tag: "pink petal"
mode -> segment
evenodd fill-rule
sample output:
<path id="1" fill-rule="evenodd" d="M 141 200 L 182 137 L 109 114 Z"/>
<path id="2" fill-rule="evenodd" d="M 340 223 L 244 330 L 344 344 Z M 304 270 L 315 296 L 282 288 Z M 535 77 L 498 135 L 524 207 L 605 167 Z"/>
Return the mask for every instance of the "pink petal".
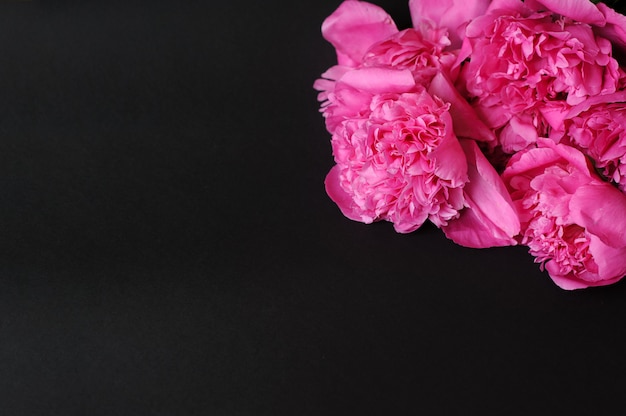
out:
<path id="1" fill-rule="evenodd" d="M 436 149 L 430 154 L 430 158 L 434 161 L 435 167 L 434 174 L 440 178 L 450 182 L 451 187 L 461 186 L 468 180 L 467 171 L 467 162 L 461 146 L 458 140 L 450 128 L 447 132 L 447 136 L 443 139 Z M 450 115 L 445 113 L 440 116 L 451 128 L 452 122 Z"/>
<path id="2" fill-rule="evenodd" d="M 407 69 L 400 70 L 396 69 L 373 67 L 366 67 L 353 70 L 346 73 L 341 77 L 341 82 L 354 88 L 374 94 L 397 93 L 409 92 L 414 89 L 416 84 L 411 71 Z"/>
<path id="3" fill-rule="evenodd" d="M 538 133 L 535 127 L 529 122 L 522 120 L 518 117 L 513 117 L 507 125 L 501 131 L 499 138 L 503 151 L 510 154 L 524 149 L 535 143 L 538 137 Z"/>
<path id="4" fill-rule="evenodd" d="M 502 178 L 505 183 L 509 183 L 513 179 L 519 176 L 527 176 L 534 177 L 533 172 L 541 172 L 547 167 L 555 164 L 560 159 L 558 154 L 551 149 L 547 148 L 536 148 L 529 151 L 524 151 L 514 154 L 509 161 L 506 168 L 502 174 Z"/>
<path id="5" fill-rule="evenodd" d="M 546 7 L 548 10 L 553 12 L 580 22 L 600 26 L 605 26 L 606 20 L 601 11 L 590 0 L 534 0 L 538 3 Z"/>
<path id="6" fill-rule="evenodd" d="M 322 33 L 325 39 L 335 47 L 340 65 L 356 66 L 360 63 L 364 54 L 372 45 L 385 39 L 398 32 L 397 28 L 391 17 L 381 8 L 370 3 L 352 0 L 346 0 L 322 23 Z"/>
<path id="7" fill-rule="evenodd" d="M 606 21 L 606 25 L 602 28 L 598 28 L 598 33 L 602 36 L 608 39 L 613 43 L 613 47 L 619 48 L 623 53 L 626 49 L 626 16 L 623 15 L 610 8 L 603 3 L 599 3 L 597 7 L 604 14 Z"/>
<path id="8" fill-rule="evenodd" d="M 612 247 L 626 247 L 626 196 L 617 189 L 607 183 L 599 183 L 582 186 L 578 188 L 572 197 L 569 205 L 571 222 L 578 224 L 586 228 L 589 233 L 597 236 L 603 242 Z"/>
<path id="9" fill-rule="evenodd" d="M 594 176 L 593 172 L 594 170 L 589 161 L 580 150 L 564 144 L 555 144 L 552 140 L 539 138 L 537 141 L 539 147 L 551 148 L 561 157 L 566 160 L 577 169 L 582 172 L 586 172 L 590 176 Z"/>
<path id="10" fill-rule="evenodd" d="M 598 266 L 598 274 L 604 284 L 610 284 L 622 278 L 626 273 L 626 247 L 613 247 L 604 243 L 597 236 L 590 236 L 590 250 L 593 256 L 594 260 Z"/>
<path id="11" fill-rule="evenodd" d="M 474 141 L 464 139 L 460 141 L 467 158 L 469 181 L 463 188 L 467 206 L 461 213 L 459 218 L 450 222 L 443 230 L 447 237 L 460 245 L 475 248 L 485 248 L 497 246 L 505 246 L 518 244 L 514 238 L 520 231 L 520 222 L 516 211 L 509 195 L 501 179 L 493 167 L 484 156 Z"/>
<path id="12" fill-rule="evenodd" d="M 626 102 L 626 91 L 619 91 L 614 93 L 589 97 L 584 101 L 577 105 L 571 108 L 571 109 L 567 114 L 565 118 L 571 118 L 576 116 L 585 111 L 589 110 L 593 106 L 599 104 L 622 102 Z"/>
<path id="13" fill-rule="evenodd" d="M 545 268 L 553 282 L 562 289 L 566 290 L 570 290 L 583 289 L 592 286 L 592 283 L 582 280 L 573 278 L 568 275 L 563 276 L 563 275 L 558 274 L 558 266 L 554 261 L 549 261 L 545 264 Z"/>
<path id="14" fill-rule="evenodd" d="M 593 273 L 588 271 L 575 276 L 571 273 L 567 275 L 560 275 L 558 269 L 558 265 L 552 261 L 548 261 L 545 265 L 545 267 L 553 281 L 561 288 L 567 290 L 572 290 L 609 285 L 615 283 L 621 279 L 626 275 L 626 248 L 617 248 L 606 245 L 595 236 L 590 235 L 590 248 L 594 261 L 598 267 L 597 273 Z"/>
<path id="15" fill-rule="evenodd" d="M 364 222 L 361 215 L 359 214 L 358 209 L 352 198 L 340 185 L 340 167 L 336 164 L 329 172 L 325 180 L 325 188 L 327 193 L 331 200 L 337 204 L 343 215 L 350 219 L 355 221 Z"/>
<path id="16" fill-rule="evenodd" d="M 438 97 L 451 104 L 449 111 L 453 119 L 454 131 L 457 136 L 475 139 L 475 140 L 493 143 L 496 139 L 494 133 L 480 120 L 471 106 L 463 98 L 445 75 L 439 72 L 433 79 L 429 88 L 429 93 Z"/>
<path id="17" fill-rule="evenodd" d="M 409 3 L 413 26 L 418 28 L 425 23 L 427 24 L 432 23 L 437 27 L 447 28 L 449 37 L 453 48 L 459 48 L 464 37 L 464 30 L 467 23 L 476 17 L 485 13 L 489 4 L 490 0 L 410 0 Z"/>

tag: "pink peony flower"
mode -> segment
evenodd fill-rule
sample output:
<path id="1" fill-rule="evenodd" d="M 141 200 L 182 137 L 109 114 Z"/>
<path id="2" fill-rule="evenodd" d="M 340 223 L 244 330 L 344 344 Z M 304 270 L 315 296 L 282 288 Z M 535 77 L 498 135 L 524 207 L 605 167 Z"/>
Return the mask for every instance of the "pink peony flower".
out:
<path id="1" fill-rule="evenodd" d="M 593 159 L 595 167 L 609 180 L 617 184 L 622 192 L 626 192 L 626 90 L 617 93 L 590 99 L 573 108 L 564 121 L 564 136 L 562 140 L 571 144 Z"/>
<path id="2" fill-rule="evenodd" d="M 463 151 L 454 133 L 448 104 L 428 93 L 423 86 L 414 83 L 410 86 L 392 80 L 413 80 L 409 70 L 364 68 L 346 73 L 336 84 L 335 93 L 327 107 L 331 112 L 338 106 L 344 114 L 350 112 L 352 116 L 337 124 L 332 136 L 333 153 L 337 164 L 327 176 L 326 187 L 328 194 L 348 218 L 366 223 L 381 220 L 393 221 L 396 231 L 403 233 L 414 231 L 428 219 L 439 227 L 458 216 L 458 212 L 464 205 L 462 188 L 467 180 L 467 166 Z M 355 99 L 339 103 L 332 101 L 334 96 L 348 96 Z M 384 87 L 377 85 L 381 79 L 387 80 Z"/>
<path id="3" fill-rule="evenodd" d="M 525 2 L 514 0 L 496 0 L 490 5 L 487 14 L 476 18 L 467 26 L 463 57 L 469 56 L 470 60 L 462 69 L 461 82 L 476 110 L 490 128 L 503 130 L 500 139 L 504 149 L 509 153 L 521 150 L 534 143 L 537 137 L 545 137 L 571 107 L 593 96 L 614 93 L 619 87 L 624 74 L 612 54 L 612 47 L 610 41 L 595 34 L 591 24 L 604 24 L 604 16 L 596 6 L 586 0 L 568 1 L 534 0 Z"/>
<path id="4" fill-rule="evenodd" d="M 409 29 L 393 33 L 383 40 L 377 38 L 388 29 L 387 20 L 380 10 L 362 2 L 350 1 L 349 5 L 340 7 L 323 26 L 326 38 L 331 39 L 344 63 L 331 68 L 316 83 L 328 131 L 332 134 L 332 147 L 337 166 L 331 170 L 326 181 L 327 192 L 348 218 L 367 223 L 383 219 L 393 222 L 397 232 L 414 231 L 428 219 L 438 226 L 444 226 L 459 215 L 458 210 L 465 208 L 466 212 L 484 208 L 484 213 L 496 208 L 480 197 L 468 207 L 462 189 L 467 179 L 466 157 L 455 135 L 493 144 L 496 140 L 494 134 L 479 118 L 453 85 L 457 54 L 445 50 L 450 45 L 445 29 L 434 29 L 429 22 L 423 21 L 418 29 Z M 481 241 L 501 245 L 511 243 L 511 236 L 501 237 L 511 229 L 506 225 L 501 226 L 508 231 L 477 230 L 474 234 L 488 233 Z M 365 37 L 358 42 L 349 38 L 351 31 L 337 28 L 360 28 L 374 24 L 375 37 Z M 484 195 L 494 192 L 488 180 L 471 187 Z M 492 221 L 498 225 L 501 218 L 496 215 Z"/>
<path id="5" fill-rule="evenodd" d="M 611 284 L 621 279 L 626 273 L 626 196 L 596 175 L 583 154 L 572 147 L 545 139 L 538 139 L 538 147 L 516 153 L 511 159 L 502 176 L 520 216 L 521 224 L 521 243 L 528 246 L 530 252 L 548 273 L 556 284 L 564 289 L 574 289 Z"/>

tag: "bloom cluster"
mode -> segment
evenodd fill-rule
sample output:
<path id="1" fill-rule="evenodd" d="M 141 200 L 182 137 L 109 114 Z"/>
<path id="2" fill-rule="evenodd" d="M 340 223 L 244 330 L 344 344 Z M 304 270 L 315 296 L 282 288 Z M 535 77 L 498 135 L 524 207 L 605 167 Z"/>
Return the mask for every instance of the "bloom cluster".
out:
<path id="1" fill-rule="evenodd" d="M 366 223 L 382 220 L 390 221 L 398 233 L 414 232 L 428 220 L 443 230 L 447 237 L 462 246 L 479 248 L 522 244 L 561 289 L 576 289 L 615 283 L 626 274 L 626 64 L 626 17 L 604 4 L 583 0 L 409 0 L 412 28 L 399 30 L 391 17 L 380 7 L 360 0 L 345 0 L 322 24 L 322 34 L 336 49 L 337 64 L 326 71 L 315 83 L 336 163 L 325 180 L 327 193 L 347 218 Z"/>

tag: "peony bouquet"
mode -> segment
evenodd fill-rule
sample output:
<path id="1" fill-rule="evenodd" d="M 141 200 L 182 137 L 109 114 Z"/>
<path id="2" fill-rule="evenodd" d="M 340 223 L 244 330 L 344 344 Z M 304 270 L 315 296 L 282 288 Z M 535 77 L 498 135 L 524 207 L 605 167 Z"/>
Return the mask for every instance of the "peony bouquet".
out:
<path id="1" fill-rule="evenodd" d="M 325 180 L 326 191 L 347 218 L 365 223 L 383 220 L 391 222 L 398 233 L 414 232 L 428 220 L 440 228 L 453 242 L 473 249 L 522 244 L 559 287 L 570 290 L 614 283 L 626 274 L 626 17 L 607 4 L 582 0 L 409 0 L 413 28 L 399 30 L 390 16 L 379 6 L 356 0 L 346 0 L 322 23 L 322 35 L 336 48 L 337 64 L 326 71 L 315 83 L 336 163 Z"/>

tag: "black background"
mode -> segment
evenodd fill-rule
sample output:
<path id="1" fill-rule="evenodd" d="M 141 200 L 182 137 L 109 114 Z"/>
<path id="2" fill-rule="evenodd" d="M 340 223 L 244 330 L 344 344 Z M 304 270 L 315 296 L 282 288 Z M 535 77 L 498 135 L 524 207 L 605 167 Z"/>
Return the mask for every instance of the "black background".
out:
<path id="1" fill-rule="evenodd" d="M 558 289 L 522 247 L 476 250 L 456 246 L 431 225 L 409 235 L 396 234 L 389 223 L 365 225 L 345 219 L 324 192 L 323 179 L 334 161 L 312 83 L 334 60 L 334 50 L 321 38 L 320 25 L 340 1 L 300 0 L 182 2 L 8 1 L 0 2 L 0 415 L 251 415 L 454 414 L 606 414 L 623 404 L 626 384 L 625 346 L 626 284 L 571 292 Z M 406 1 L 378 1 L 404 28 L 410 23 Z"/>

